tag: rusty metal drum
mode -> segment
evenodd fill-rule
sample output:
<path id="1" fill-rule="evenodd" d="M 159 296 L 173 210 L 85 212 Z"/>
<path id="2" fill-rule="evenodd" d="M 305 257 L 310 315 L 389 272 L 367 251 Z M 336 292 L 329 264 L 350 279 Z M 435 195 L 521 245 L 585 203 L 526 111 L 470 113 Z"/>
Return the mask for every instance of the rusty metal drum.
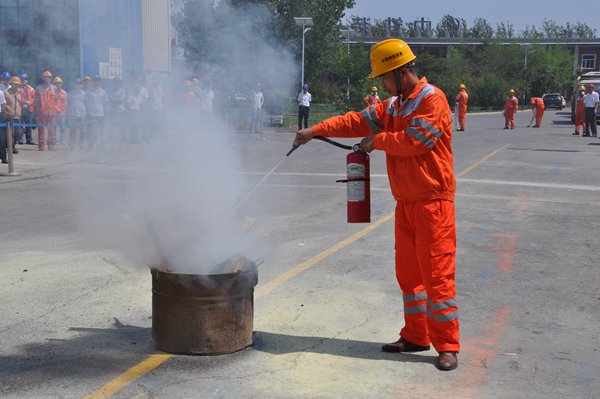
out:
<path id="1" fill-rule="evenodd" d="M 152 269 L 152 343 L 155 348 L 168 353 L 188 355 L 216 355 L 236 352 L 251 346 L 253 342 L 253 296 L 257 278 L 256 268 L 249 267 L 245 272 L 205 274 L 181 273 L 168 272 Z"/>

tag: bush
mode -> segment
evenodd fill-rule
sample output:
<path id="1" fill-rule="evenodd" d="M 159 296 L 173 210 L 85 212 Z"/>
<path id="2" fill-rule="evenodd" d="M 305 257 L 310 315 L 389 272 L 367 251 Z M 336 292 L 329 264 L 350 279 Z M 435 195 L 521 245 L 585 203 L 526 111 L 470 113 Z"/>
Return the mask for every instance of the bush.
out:
<path id="1" fill-rule="evenodd" d="M 280 115 L 284 113 L 289 107 L 292 100 L 288 92 L 276 89 L 271 90 L 265 90 L 263 96 L 264 94 L 265 101 L 263 107 L 265 112 L 269 114 L 276 115 Z"/>

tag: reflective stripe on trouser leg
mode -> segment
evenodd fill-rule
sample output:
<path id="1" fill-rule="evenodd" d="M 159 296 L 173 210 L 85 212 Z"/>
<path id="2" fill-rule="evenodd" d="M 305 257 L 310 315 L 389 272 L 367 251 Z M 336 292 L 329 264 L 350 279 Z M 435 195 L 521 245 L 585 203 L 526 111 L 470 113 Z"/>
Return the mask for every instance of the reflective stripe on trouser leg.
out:
<path id="1" fill-rule="evenodd" d="M 46 140 L 45 139 L 45 135 L 46 127 L 38 126 L 38 140 L 39 148 L 44 148 Z M 47 124 L 47 122 L 46 117 L 42 115 L 38 115 L 37 122 L 39 124 Z"/>
<path id="2" fill-rule="evenodd" d="M 407 340 L 416 344 L 425 346 L 431 343 L 437 351 L 459 351 L 459 321 L 452 312 L 457 310 L 455 302 L 456 295 L 454 278 L 455 268 L 455 251 L 456 239 L 453 202 L 441 200 L 428 200 L 405 204 L 398 202 L 396 210 L 396 275 L 405 296 L 405 326 L 400 335 Z M 434 307 L 427 306 L 425 314 L 419 312 L 406 314 L 407 307 L 412 310 L 424 303 L 431 303 Z M 414 299 L 409 295 L 426 291 L 428 299 L 409 302 L 406 299 Z M 438 317 L 438 321 L 433 317 L 427 317 L 427 313 Z"/>
<path id="3" fill-rule="evenodd" d="M 48 132 L 48 141 L 47 139 L 48 148 L 54 148 L 55 146 L 55 127 L 49 127 L 47 128 Z M 46 117 L 46 124 L 55 124 L 55 117 L 53 116 L 51 117 Z"/>

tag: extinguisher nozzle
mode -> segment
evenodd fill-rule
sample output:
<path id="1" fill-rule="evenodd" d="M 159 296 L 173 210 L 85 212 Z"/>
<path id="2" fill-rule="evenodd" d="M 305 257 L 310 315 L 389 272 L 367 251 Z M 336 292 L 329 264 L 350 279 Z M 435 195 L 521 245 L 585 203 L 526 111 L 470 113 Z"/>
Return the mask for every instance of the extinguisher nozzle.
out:
<path id="1" fill-rule="evenodd" d="M 300 144 L 296 145 L 294 145 L 291 149 L 286 155 L 286 157 L 289 157 L 296 149 L 300 147 Z"/>

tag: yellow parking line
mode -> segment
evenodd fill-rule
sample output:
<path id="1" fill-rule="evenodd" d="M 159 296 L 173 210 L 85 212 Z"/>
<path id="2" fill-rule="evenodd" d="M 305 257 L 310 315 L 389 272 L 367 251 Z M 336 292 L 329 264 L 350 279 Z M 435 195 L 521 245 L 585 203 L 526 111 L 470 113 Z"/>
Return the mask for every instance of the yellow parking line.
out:
<path id="1" fill-rule="evenodd" d="M 266 284 L 255 291 L 255 301 L 267 295 L 280 285 L 302 272 L 313 266 L 327 257 L 354 242 L 392 218 L 396 212 L 392 212 L 373 223 L 346 239 L 307 261 L 297 266 Z M 84 399 L 105 399 L 144 375 L 154 369 L 173 355 L 161 352 L 159 352 L 125 372 L 98 390 L 83 398 Z M 507 144 L 466 169 L 455 177 L 459 177 L 465 174 L 509 145 Z"/>
<path id="2" fill-rule="evenodd" d="M 162 352 L 159 352 L 125 372 L 101 388 L 83 398 L 84 399 L 102 399 L 107 398 L 129 384 L 147 373 L 165 361 L 173 355 Z"/>

